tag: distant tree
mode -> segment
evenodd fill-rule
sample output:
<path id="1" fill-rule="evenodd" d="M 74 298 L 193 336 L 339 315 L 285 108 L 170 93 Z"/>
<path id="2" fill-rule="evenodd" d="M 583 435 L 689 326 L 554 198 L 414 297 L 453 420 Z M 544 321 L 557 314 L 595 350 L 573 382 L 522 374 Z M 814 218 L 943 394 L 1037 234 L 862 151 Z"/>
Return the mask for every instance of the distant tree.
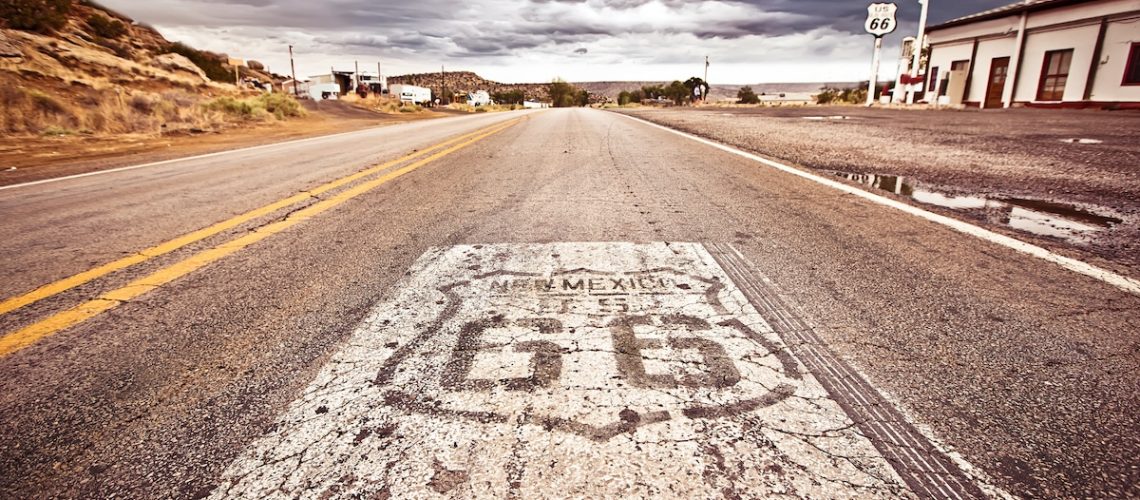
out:
<path id="1" fill-rule="evenodd" d="M 641 91 L 642 91 L 644 99 L 657 99 L 665 96 L 665 88 L 661 85 L 651 85 L 649 86 L 643 86 Z"/>
<path id="2" fill-rule="evenodd" d="M 702 79 L 698 77 L 692 77 L 684 82 L 685 86 L 688 87 L 690 100 L 696 100 L 698 95 L 701 100 L 706 100 L 710 90 L 710 86 Z"/>
<path id="3" fill-rule="evenodd" d="M 11 29 L 48 33 L 58 30 L 66 26 L 72 5 L 72 0 L 0 0 L 0 23 Z"/>
<path id="4" fill-rule="evenodd" d="M 253 60 L 249 60 L 247 63 L 248 68 L 255 71 L 265 71 L 265 65 L 258 61 Z"/>
<path id="5" fill-rule="evenodd" d="M 492 95 L 492 99 L 497 103 L 502 104 L 522 104 L 525 100 L 525 93 L 521 90 L 511 90 L 509 91 L 505 91 L 497 92 Z"/>
<path id="6" fill-rule="evenodd" d="M 554 107 L 566 107 L 583 106 L 588 104 L 588 94 L 584 90 L 580 90 L 573 85 L 560 79 L 555 79 L 552 83 L 548 85 L 548 93 Z"/>
<path id="7" fill-rule="evenodd" d="M 621 91 L 618 96 L 617 100 L 619 105 L 624 106 L 630 104 L 632 101 L 632 97 L 630 91 Z"/>
<path id="8" fill-rule="evenodd" d="M 671 100 L 677 105 L 681 105 L 690 99 L 690 90 L 685 84 L 680 81 L 674 81 L 669 86 L 664 89 L 664 97 L 665 97 Z"/>
<path id="9" fill-rule="evenodd" d="M 760 103 L 760 99 L 758 95 L 753 91 L 751 87 L 746 86 L 739 89 L 737 96 L 740 104 L 756 104 Z"/>

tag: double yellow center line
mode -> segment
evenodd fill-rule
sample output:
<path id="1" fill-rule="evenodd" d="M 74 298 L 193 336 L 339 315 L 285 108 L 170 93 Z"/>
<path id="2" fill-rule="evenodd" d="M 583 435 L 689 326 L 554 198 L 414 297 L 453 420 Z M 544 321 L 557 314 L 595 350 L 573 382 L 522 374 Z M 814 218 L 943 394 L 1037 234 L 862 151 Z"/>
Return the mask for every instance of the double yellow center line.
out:
<path id="1" fill-rule="evenodd" d="M 0 357 L 13 353 L 57 332 L 76 325 L 273 235 L 310 219 L 364 193 L 519 123 L 521 117 L 452 139 L 423 150 L 367 169 L 259 208 L 144 250 L 138 253 L 52 283 L 25 294 L 0 301 L 0 315 L 71 289 L 109 274 L 166 254 L 291 206 L 315 199 L 320 195 L 413 160 L 419 159 L 407 165 L 351 187 L 294 212 L 285 219 L 260 227 L 249 233 L 198 253 L 121 287 L 0 337 Z"/>

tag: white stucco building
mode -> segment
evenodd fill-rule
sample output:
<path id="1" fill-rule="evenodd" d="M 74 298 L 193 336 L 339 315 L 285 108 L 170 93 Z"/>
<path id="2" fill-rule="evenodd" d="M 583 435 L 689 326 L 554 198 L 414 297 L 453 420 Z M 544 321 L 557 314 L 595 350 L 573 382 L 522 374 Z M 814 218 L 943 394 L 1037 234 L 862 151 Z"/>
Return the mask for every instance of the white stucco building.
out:
<path id="1" fill-rule="evenodd" d="M 942 23 L 929 29 L 928 40 L 931 50 L 927 67 L 925 101 L 990 108 L 1019 106 L 1140 108 L 1140 0 L 1026 0 L 1017 3 Z"/>

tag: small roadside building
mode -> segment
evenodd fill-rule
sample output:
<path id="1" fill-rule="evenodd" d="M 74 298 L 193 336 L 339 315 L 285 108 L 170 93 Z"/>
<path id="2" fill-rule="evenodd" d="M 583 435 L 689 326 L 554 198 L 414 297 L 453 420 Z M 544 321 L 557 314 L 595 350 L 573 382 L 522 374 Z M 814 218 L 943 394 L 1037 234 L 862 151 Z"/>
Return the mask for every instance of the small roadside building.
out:
<path id="1" fill-rule="evenodd" d="M 989 108 L 1020 106 L 1065 107 L 1140 108 L 1140 0 L 1025 0 L 1016 3 L 953 20 L 928 28 L 928 42 L 930 47 L 925 96 L 927 102 Z"/>

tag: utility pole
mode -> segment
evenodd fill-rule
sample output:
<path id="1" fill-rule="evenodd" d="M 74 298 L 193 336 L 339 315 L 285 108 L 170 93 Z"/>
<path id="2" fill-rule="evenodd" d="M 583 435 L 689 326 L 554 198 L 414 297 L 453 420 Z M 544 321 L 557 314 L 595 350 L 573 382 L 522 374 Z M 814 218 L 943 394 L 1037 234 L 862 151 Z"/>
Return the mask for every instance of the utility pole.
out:
<path id="1" fill-rule="evenodd" d="M 377 61 L 377 68 L 378 72 L 377 77 L 377 84 L 379 88 L 378 94 L 382 95 L 385 85 L 381 70 L 381 65 L 379 61 Z"/>
<path id="2" fill-rule="evenodd" d="M 290 63 L 293 82 L 294 97 L 297 97 L 299 95 L 298 84 L 295 68 L 294 58 L 293 51 L 293 46 L 289 44 Z"/>
<path id="3" fill-rule="evenodd" d="M 917 78 L 922 54 L 925 44 L 925 34 L 930 0 L 919 0 L 920 4 L 922 5 L 917 38 L 915 41 L 911 72 L 912 82 Z M 913 104 L 915 100 L 915 90 L 913 82 L 910 86 L 907 97 L 907 104 Z"/>
<path id="4" fill-rule="evenodd" d="M 871 74 L 870 78 L 866 105 L 869 107 L 874 104 L 876 91 L 877 90 L 882 48 L 883 41 L 881 36 L 877 36 L 876 35 Z"/>
<path id="5" fill-rule="evenodd" d="M 704 82 L 706 86 L 705 89 L 702 89 L 702 101 L 707 101 L 707 91 L 711 90 L 711 86 L 708 82 L 708 71 L 710 63 L 709 62 L 709 56 L 706 56 L 705 61 Z"/>
<path id="6" fill-rule="evenodd" d="M 440 101 L 441 105 L 449 104 L 449 100 L 445 99 L 446 91 L 445 68 L 442 64 L 441 66 L 441 90 Z"/>
<path id="7" fill-rule="evenodd" d="M 352 90 L 355 91 L 359 87 L 361 83 L 361 79 L 359 69 L 359 61 L 354 61 L 355 66 L 355 70 L 354 77 L 355 81 Z"/>

